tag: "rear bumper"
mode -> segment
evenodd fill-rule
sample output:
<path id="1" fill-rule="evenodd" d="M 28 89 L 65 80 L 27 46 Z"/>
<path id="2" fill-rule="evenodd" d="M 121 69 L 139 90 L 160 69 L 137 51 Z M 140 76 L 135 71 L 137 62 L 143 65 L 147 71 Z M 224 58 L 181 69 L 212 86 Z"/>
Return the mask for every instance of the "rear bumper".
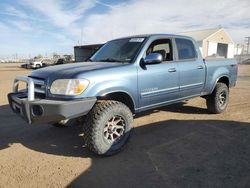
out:
<path id="1" fill-rule="evenodd" d="M 91 109 L 95 103 L 97 99 L 95 97 L 91 98 L 87 98 L 82 100 L 64 101 L 57 100 L 37 99 L 31 100 L 33 101 L 28 100 L 27 93 L 17 92 L 19 93 L 12 93 L 8 94 L 8 98 L 11 109 L 22 117 L 30 124 L 34 123 L 49 122 L 54 122 L 66 119 L 74 118 L 79 117 L 88 113 Z"/>

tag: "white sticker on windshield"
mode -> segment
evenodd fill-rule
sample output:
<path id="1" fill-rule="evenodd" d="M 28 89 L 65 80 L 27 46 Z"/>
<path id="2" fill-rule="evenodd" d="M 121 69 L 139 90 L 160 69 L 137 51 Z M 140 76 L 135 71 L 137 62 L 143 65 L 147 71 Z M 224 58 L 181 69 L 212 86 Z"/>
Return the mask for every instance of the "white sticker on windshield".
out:
<path id="1" fill-rule="evenodd" d="M 131 42 L 143 42 L 144 40 L 144 38 L 132 38 L 128 41 Z"/>

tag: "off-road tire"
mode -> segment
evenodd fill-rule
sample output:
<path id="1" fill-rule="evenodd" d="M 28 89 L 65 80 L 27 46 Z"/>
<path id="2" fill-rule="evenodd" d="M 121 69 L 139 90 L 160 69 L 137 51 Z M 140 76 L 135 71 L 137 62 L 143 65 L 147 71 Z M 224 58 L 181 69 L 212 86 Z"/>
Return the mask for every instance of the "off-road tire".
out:
<path id="1" fill-rule="evenodd" d="M 221 113 L 225 111 L 229 102 L 229 89 L 227 85 L 219 82 L 220 83 L 217 83 L 215 88 L 212 94 L 207 96 L 206 98 L 206 102 L 208 111 L 212 113 L 217 114 Z M 222 94 L 224 97 L 224 102 L 223 105 L 220 98 Z"/>
<path id="2" fill-rule="evenodd" d="M 95 153 L 99 155 L 113 155 L 119 152 L 123 149 L 126 144 L 128 140 L 133 127 L 133 116 L 131 110 L 124 104 L 120 102 L 111 100 L 99 100 L 95 105 L 86 117 L 83 127 L 84 138 L 85 144 L 88 148 L 90 150 Z M 119 137 L 116 142 L 110 143 L 105 136 L 105 128 L 112 117 L 117 117 L 117 116 L 121 117 L 123 123 L 125 124 L 122 136 Z"/>

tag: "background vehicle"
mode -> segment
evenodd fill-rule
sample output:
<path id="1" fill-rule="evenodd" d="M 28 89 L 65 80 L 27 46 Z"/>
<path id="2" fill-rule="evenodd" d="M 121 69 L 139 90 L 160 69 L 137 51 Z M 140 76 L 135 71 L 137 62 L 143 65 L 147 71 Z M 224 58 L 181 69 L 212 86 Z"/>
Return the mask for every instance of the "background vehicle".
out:
<path id="1" fill-rule="evenodd" d="M 30 67 L 34 69 L 37 69 L 43 67 L 43 65 L 42 60 L 38 61 L 35 61 L 30 63 Z"/>
<path id="2" fill-rule="evenodd" d="M 208 110 L 213 113 L 222 113 L 227 107 L 229 100 L 229 88 L 235 86 L 237 77 L 237 62 L 232 59 L 214 59 L 206 60 L 202 59 L 200 52 L 192 38 L 188 37 L 175 35 L 156 34 L 154 35 L 145 35 L 129 37 L 113 40 L 102 46 L 89 60 L 90 62 L 60 65 L 46 68 L 34 71 L 27 77 L 17 77 L 14 83 L 14 91 L 8 95 L 10 105 L 13 111 L 23 116 L 26 121 L 30 123 L 41 122 L 51 122 L 57 126 L 62 126 L 67 125 L 67 119 L 82 117 L 85 119 L 83 124 L 85 142 L 89 149 L 94 152 L 101 155 L 111 155 L 120 151 L 124 146 L 128 140 L 131 131 L 133 127 L 133 114 L 171 104 L 195 97 L 201 96 L 206 99 Z M 26 91 L 18 91 L 18 81 L 28 82 L 28 87 Z"/>

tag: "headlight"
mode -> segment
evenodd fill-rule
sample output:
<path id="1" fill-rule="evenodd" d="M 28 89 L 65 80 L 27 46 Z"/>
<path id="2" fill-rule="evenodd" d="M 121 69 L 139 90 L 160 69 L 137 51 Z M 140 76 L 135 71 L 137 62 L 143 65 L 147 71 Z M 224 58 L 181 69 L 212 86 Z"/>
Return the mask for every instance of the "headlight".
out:
<path id="1" fill-rule="evenodd" d="M 89 84 L 89 81 L 85 79 L 58 79 L 53 82 L 51 86 L 50 91 L 52 94 L 65 95 L 78 95 L 85 91 Z"/>

